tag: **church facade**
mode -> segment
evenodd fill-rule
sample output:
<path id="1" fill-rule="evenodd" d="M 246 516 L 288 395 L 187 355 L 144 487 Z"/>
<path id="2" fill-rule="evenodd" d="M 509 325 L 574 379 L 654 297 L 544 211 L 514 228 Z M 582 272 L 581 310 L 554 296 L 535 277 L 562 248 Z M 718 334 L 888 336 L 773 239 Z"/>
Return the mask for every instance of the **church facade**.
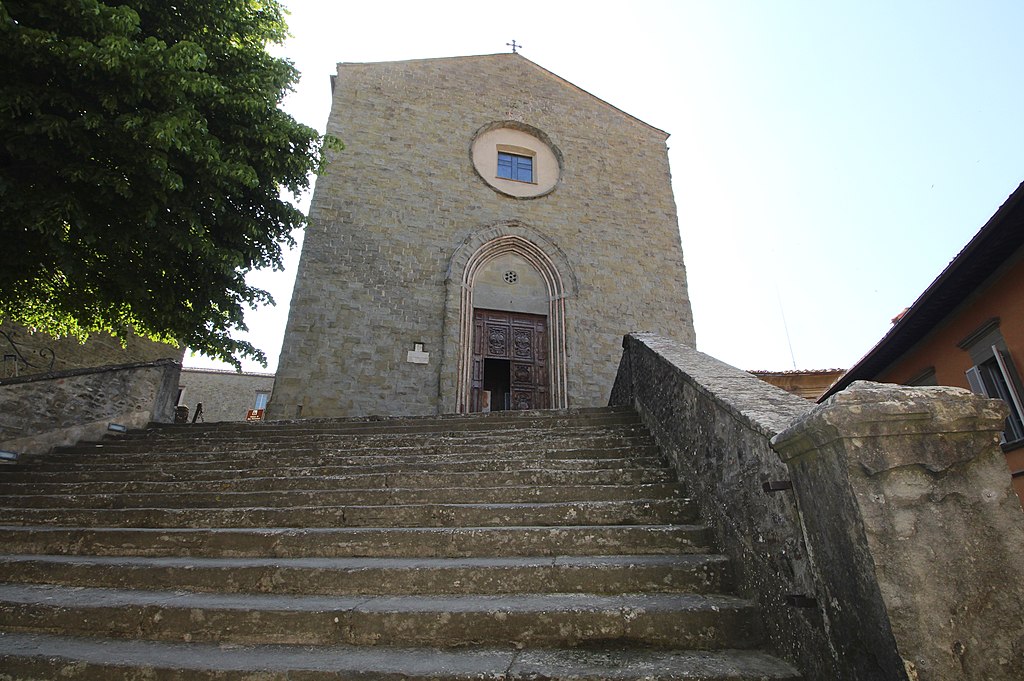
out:
<path id="1" fill-rule="evenodd" d="M 694 334 L 666 147 L 667 134 L 631 116 L 514 53 L 382 63 L 338 64 L 327 131 L 345 142 L 316 183 L 269 414 L 274 419 L 372 415 L 421 415 L 509 409 L 559 408 L 606 405 L 621 352 L 621 337 L 631 331 L 652 331 L 693 345 Z"/>

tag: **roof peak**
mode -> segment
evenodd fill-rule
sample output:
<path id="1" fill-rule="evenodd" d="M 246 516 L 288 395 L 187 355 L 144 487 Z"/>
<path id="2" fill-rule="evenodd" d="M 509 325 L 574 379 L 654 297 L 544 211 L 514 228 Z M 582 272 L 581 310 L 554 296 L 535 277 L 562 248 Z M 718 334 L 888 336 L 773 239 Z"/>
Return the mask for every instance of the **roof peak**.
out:
<path id="1" fill-rule="evenodd" d="M 517 52 L 502 52 L 487 54 L 438 57 L 431 57 L 411 59 L 364 62 L 337 62 L 336 67 L 357 66 L 374 66 L 392 64 L 408 64 L 443 61 L 493 59 L 518 59 L 543 73 L 588 96 L 629 118 L 662 135 L 667 139 L 671 134 L 635 116 L 542 66 Z"/>

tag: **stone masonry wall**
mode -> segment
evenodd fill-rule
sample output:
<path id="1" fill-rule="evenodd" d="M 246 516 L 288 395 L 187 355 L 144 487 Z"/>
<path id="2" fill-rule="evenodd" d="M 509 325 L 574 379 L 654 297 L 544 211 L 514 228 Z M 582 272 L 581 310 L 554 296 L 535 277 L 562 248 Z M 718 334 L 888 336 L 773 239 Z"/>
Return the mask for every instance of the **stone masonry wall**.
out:
<path id="1" fill-rule="evenodd" d="M 132 428 L 142 428 L 151 422 L 172 422 L 180 364 L 169 358 L 150 362 L 71 370 L 33 376 L 0 380 L 0 447 L 25 454 L 43 453 L 55 446 L 70 444 L 84 439 L 95 440 L 106 434 L 109 423 L 113 422 Z"/>
<path id="2" fill-rule="evenodd" d="M 40 332 L 31 332 L 26 328 L 8 323 L 2 323 L 0 330 L 12 338 L 18 350 L 34 367 L 18 363 L 17 376 L 23 376 L 47 372 L 51 350 L 55 361 L 51 370 L 58 371 L 140 362 L 148 362 L 166 358 L 182 361 L 185 349 L 151 341 L 132 334 L 126 340 L 126 346 L 122 347 L 120 339 L 105 333 L 93 333 L 84 344 L 73 338 L 55 338 Z M 7 356 L 0 366 L 0 378 L 15 378 L 14 358 L 15 350 L 0 336 L 0 356 Z"/>
<path id="3" fill-rule="evenodd" d="M 685 345 L 650 334 L 632 334 L 623 340 L 622 360 L 609 403 L 634 406 L 700 507 L 702 519 L 714 529 L 722 551 L 732 559 L 739 591 L 760 604 L 767 634 L 776 651 L 799 667 L 808 681 L 831 681 L 838 678 L 835 658 L 820 611 L 811 601 L 791 598 L 813 596 L 816 588 L 792 491 L 766 492 L 763 484 L 789 480 L 788 470 L 771 446 L 769 439 L 812 409 L 812 404 Z"/>
<path id="4" fill-rule="evenodd" d="M 339 66 L 328 130 L 347 144 L 317 181 L 270 411 L 271 417 L 438 413 L 455 379 L 456 367 L 440 361 L 456 334 L 445 328 L 446 272 L 454 254 L 475 232 L 502 221 L 520 224 L 558 246 L 579 284 L 578 293 L 565 302 L 570 407 L 604 404 L 615 374 L 621 334 L 645 328 L 693 345 L 694 337 L 664 134 L 514 54 Z M 485 125 L 511 119 L 541 130 L 561 152 L 564 167 L 557 188 L 543 197 L 519 200 L 494 191 L 474 170 L 469 149 L 475 133 Z M 427 364 L 408 363 L 405 357 L 417 342 L 431 355 Z"/>
<path id="5" fill-rule="evenodd" d="M 225 421 L 244 421 L 247 411 L 254 408 L 257 391 L 272 392 L 274 384 L 274 375 L 259 373 L 238 373 L 234 372 L 183 368 L 179 387 L 184 390 L 178 403 L 190 407 L 189 418 L 191 419 L 199 402 L 203 404 L 203 422 Z"/>
<path id="6" fill-rule="evenodd" d="M 949 387 L 910 387 L 858 382 L 812 409 L 808 403 L 688 347 L 647 333 L 625 338 L 623 357 L 611 398 L 612 405 L 634 405 L 673 464 L 736 567 L 739 590 L 759 603 L 768 634 L 776 649 L 812 681 L 958 681 L 962 679 L 1017 680 L 1024 665 L 1021 612 L 1024 608 L 1024 519 L 998 444 L 1007 409 L 1003 403 Z"/>

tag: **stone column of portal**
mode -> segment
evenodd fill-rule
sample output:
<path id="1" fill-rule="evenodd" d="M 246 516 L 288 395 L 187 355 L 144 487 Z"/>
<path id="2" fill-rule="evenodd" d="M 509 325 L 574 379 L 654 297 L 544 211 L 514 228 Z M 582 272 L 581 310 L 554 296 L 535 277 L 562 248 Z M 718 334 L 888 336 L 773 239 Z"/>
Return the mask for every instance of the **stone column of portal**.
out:
<path id="1" fill-rule="evenodd" d="M 1018 680 L 1024 669 L 1024 513 L 1014 493 L 999 441 L 1006 413 L 1004 405 L 957 388 L 935 387 L 923 388 L 859 382 L 825 402 L 771 441 L 789 468 L 818 583 L 818 597 L 847 679 Z"/>

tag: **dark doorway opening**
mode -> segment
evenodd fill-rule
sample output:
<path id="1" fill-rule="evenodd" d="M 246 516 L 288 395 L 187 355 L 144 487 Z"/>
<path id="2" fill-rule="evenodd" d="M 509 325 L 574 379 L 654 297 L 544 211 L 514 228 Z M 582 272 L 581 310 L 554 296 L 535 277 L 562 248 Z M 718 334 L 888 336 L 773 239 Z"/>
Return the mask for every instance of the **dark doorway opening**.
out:
<path id="1" fill-rule="evenodd" d="M 549 382 L 547 368 L 548 338 L 546 316 L 503 311 L 476 309 L 474 315 L 473 354 L 471 372 L 471 396 L 470 411 L 487 411 L 541 409 L 549 408 Z"/>
<path id="2" fill-rule="evenodd" d="M 486 358 L 484 362 L 484 372 L 483 391 L 490 391 L 490 411 L 502 411 L 510 409 L 511 395 L 511 376 L 509 360 Z"/>

